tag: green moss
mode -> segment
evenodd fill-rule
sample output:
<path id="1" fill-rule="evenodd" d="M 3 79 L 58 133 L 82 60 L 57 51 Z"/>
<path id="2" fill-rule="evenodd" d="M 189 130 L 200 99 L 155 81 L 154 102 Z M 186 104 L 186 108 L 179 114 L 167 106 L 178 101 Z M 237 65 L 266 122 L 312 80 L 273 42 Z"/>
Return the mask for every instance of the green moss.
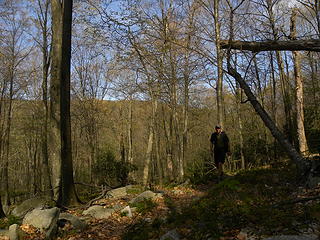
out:
<path id="1" fill-rule="evenodd" d="M 144 214 L 148 212 L 152 211 L 152 208 L 153 209 L 158 205 L 155 202 L 150 199 L 144 199 L 143 201 L 133 204 L 130 205 L 130 207 L 136 207 L 137 212 L 142 213 L 140 214 Z"/>
<path id="2" fill-rule="evenodd" d="M 8 229 L 10 225 L 16 224 L 20 225 L 22 221 L 21 220 L 21 219 L 15 216 L 11 215 L 10 215 L 5 218 L 0 219 L 0 229 Z"/>

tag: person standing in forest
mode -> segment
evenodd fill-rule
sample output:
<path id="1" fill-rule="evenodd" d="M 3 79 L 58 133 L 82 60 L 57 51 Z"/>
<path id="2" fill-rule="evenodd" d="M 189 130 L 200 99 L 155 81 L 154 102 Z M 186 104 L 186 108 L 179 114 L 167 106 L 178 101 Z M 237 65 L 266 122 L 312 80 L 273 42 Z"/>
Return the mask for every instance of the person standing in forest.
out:
<path id="1" fill-rule="evenodd" d="M 223 163 L 224 165 L 226 155 L 230 155 L 229 139 L 224 131 L 222 131 L 221 127 L 222 126 L 219 125 L 215 126 L 215 132 L 211 134 L 210 143 L 211 141 L 210 149 L 214 159 L 215 164 L 218 170 L 219 180 L 223 175 Z"/>

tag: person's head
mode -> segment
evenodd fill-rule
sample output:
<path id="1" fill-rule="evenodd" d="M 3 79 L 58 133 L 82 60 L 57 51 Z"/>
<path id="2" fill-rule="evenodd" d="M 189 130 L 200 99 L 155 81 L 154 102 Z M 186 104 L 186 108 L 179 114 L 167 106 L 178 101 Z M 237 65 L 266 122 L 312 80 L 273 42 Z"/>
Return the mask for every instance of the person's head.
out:
<path id="1" fill-rule="evenodd" d="M 220 125 L 216 125 L 215 127 L 215 131 L 218 133 L 219 133 L 223 130 L 221 130 L 221 126 Z"/>

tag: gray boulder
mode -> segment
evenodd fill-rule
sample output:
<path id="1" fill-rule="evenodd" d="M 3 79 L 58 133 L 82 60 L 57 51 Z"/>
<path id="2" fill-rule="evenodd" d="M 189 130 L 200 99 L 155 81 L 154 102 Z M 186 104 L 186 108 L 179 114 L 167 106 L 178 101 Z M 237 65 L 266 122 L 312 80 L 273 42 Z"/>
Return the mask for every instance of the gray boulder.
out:
<path id="1" fill-rule="evenodd" d="M 125 214 L 127 217 L 132 218 L 133 217 L 131 208 L 129 207 L 131 206 L 126 206 L 125 208 L 121 210 L 121 213 Z"/>
<path id="2" fill-rule="evenodd" d="M 161 193 L 155 193 L 151 191 L 147 190 L 149 191 L 146 191 L 142 193 L 135 198 L 134 198 L 128 203 L 133 204 L 135 204 L 139 202 L 141 202 L 148 199 L 148 200 L 151 199 L 149 200 L 154 200 L 158 198 L 163 196 L 163 194 Z"/>
<path id="3" fill-rule="evenodd" d="M 264 240 L 316 240 L 319 238 L 315 235 L 278 235 L 280 236 L 275 236 L 262 239 Z"/>
<path id="4" fill-rule="evenodd" d="M 53 207 L 54 206 L 54 202 L 50 199 L 45 197 L 39 197 L 35 198 L 29 199 L 21 203 L 21 204 L 14 208 L 11 214 L 13 215 L 21 218 L 25 216 L 26 214 L 34 209 L 39 208 Z"/>
<path id="5" fill-rule="evenodd" d="M 162 236 L 161 235 L 160 240 L 180 240 L 180 236 L 178 232 L 177 233 L 176 229 L 173 229 Z"/>
<path id="6" fill-rule="evenodd" d="M 37 228 L 42 232 L 46 232 L 47 238 L 51 238 L 54 235 L 57 228 L 57 223 L 60 213 L 60 209 L 56 207 L 55 208 L 47 209 L 41 210 L 43 209 L 35 209 L 31 212 L 28 213 L 23 220 L 23 224 L 26 224 L 31 225 Z"/>
<path id="7" fill-rule="evenodd" d="M 11 240 L 16 240 L 23 239 L 24 233 L 20 228 L 19 225 L 15 224 L 14 224 L 9 227 L 9 231 L 8 235 L 10 239 Z"/>
<path id="8" fill-rule="evenodd" d="M 127 189 L 126 187 L 122 187 L 120 188 L 114 189 L 107 192 L 107 196 L 111 198 L 119 198 L 123 197 L 127 195 Z"/>
<path id="9" fill-rule="evenodd" d="M 111 214 L 115 212 L 115 210 L 110 208 L 106 208 L 102 206 L 96 205 L 94 206 L 93 206 L 84 211 L 83 210 L 83 215 L 89 215 L 95 218 L 100 219 L 108 218 L 112 215 Z"/>
<path id="10" fill-rule="evenodd" d="M 59 217 L 59 220 L 68 220 L 66 221 L 70 222 L 74 229 L 82 231 L 81 230 L 87 229 L 86 228 L 88 227 L 87 223 L 78 217 L 68 213 L 61 213 Z"/>

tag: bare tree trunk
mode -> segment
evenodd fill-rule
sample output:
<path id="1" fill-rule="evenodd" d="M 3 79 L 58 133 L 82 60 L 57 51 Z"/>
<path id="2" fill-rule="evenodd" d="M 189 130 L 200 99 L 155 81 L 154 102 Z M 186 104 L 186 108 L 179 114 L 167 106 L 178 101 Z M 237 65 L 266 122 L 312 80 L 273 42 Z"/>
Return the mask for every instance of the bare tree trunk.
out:
<path id="1" fill-rule="evenodd" d="M 159 114 L 156 115 L 157 122 L 156 120 L 155 133 L 155 155 L 157 167 L 158 179 L 159 180 L 158 182 L 161 187 L 163 184 L 164 172 L 163 163 L 160 156 L 160 140 L 161 142 L 160 133 L 159 118 Z"/>
<path id="2" fill-rule="evenodd" d="M 7 117 L 5 137 L 5 145 L 6 151 L 4 164 L 3 169 L 3 178 L 2 180 L 4 184 L 3 194 L 4 192 L 3 200 L 4 204 L 8 206 L 10 205 L 10 201 L 9 180 L 9 171 L 8 173 L 9 168 L 9 164 L 10 146 L 11 126 L 12 122 L 12 111 L 13 91 L 14 71 L 14 59 L 12 59 L 9 68 L 9 80 L 10 78 L 9 87 L 9 103 Z M 15 54 L 14 49 L 12 49 L 12 53 Z M 12 58 L 14 58 L 13 55 Z"/>
<path id="3" fill-rule="evenodd" d="M 146 159 L 144 164 L 143 177 L 143 182 L 142 180 L 143 186 L 147 187 L 148 186 L 149 174 L 150 168 L 152 161 L 152 155 L 154 143 L 154 137 L 155 127 L 156 115 L 158 104 L 157 100 L 153 95 L 151 92 L 152 100 L 152 115 L 150 124 L 149 129 L 148 145 L 147 146 Z"/>
<path id="4" fill-rule="evenodd" d="M 222 65 L 223 61 L 223 57 L 222 55 L 220 41 L 221 41 L 220 37 L 220 33 L 219 12 L 219 0 L 214 0 L 214 15 L 215 35 L 216 50 L 217 58 L 217 80 L 216 84 L 217 102 L 217 123 L 224 127 L 223 110 L 223 67 Z"/>
<path id="5" fill-rule="evenodd" d="M 243 131 L 242 115 L 241 106 L 241 91 L 242 91 L 237 82 L 236 83 L 236 96 L 237 112 L 239 128 L 238 127 L 239 139 L 240 151 L 241 165 L 241 169 L 245 169 L 246 168 L 246 164 L 244 156 L 244 148 Z"/>
<path id="6" fill-rule="evenodd" d="M 301 154 L 305 156 L 306 155 L 308 151 L 308 147 L 305 133 L 304 124 L 304 103 L 303 84 L 303 80 L 301 74 L 301 57 L 299 52 L 293 50 L 294 71 L 296 87 L 296 112 L 297 130 L 299 146 L 299 150 Z M 293 10 L 291 18 L 291 39 L 296 40 L 296 21 L 297 9 L 293 9 Z"/>
<path id="7" fill-rule="evenodd" d="M 133 118 L 132 101 L 132 97 L 131 95 L 129 100 L 128 123 L 128 162 L 131 164 L 133 164 L 133 141 L 132 130 Z"/>
<path id="8" fill-rule="evenodd" d="M 188 143 L 188 130 L 189 110 L 189 74 L 185 73 L 184 80 L 184 97 L 183 116 L 183 131 L 182 138 L 181 151 L 180 166 L 181 172 L 180 174 L 181 178 L 180 180 L 182 181 L 184 177 L 184 173 L 186 158 L 186 154 Z"/>
<path id="9" fill-rule="evenodd" d="M 50 107 L 51 113 L 51 153 L 53 168 L 53 174 L 54 198 L 59 206 L 67 206 L 78 203 L 78 200 L 75 189 L 73 175 L 72 151 L 71 142 L 70 102 L 70 72 L 71 50 L 71 37 L 72 15 L 72 0 L 52 0 L 52 25 L 53 29 L 52 46 L 52 66 L 50 95 L 51 97 Z"/>
<path id="10" fill-rule="evenodd" d="M 44 8 L 41 5 L 40 0 L 38 0 L 38 4 L 40 11 L 38 18 L 41 23 L 42 31 L 42 38 L 43 42 L 41 48 L 43 56 L 42 76 L 43 79 L 42 84 L 42 99 L 45 115 L 44 119 L 43 124 L 44 131 L 42 135 L 42 153 L 43 157 L 42 164 L 44 183 L 44 190 L 48 192 L 51 197 L 53 197 L 53 192 L 51 182 L 51 175 L 49 165 L 48 142 L 48 133 L 49 117 L 48 94 L 48 79 L 50 63 L 50 54 L 48 51 L 49 44 L 48 43 L 48 22 L 49 0 L 46 0 Z"/>
<path id="11" fill-rule="evenodd" d="M 124 125 L 123 108 L 122 104 L 121 102 L 119 111 L 120 111 L 119 115 L 120 119 L 120 132 L 119 147 L 119 151 L 121 159 L 121 162 L 126 162 L 126 153 L 124 135 Z"/>
<path id="12" fill-rule="evenodd" d="M 167 126 L 165 114 L 165 107 L 166 106 L 162 105 L 163 124 L 166 141 L 166 170 L 164 173 L 164 177 L 170 181 L 174 180 L 173 179 L 173 163 L 172 150 L 171 148 L 172 144 L 170 143 L 171 135 L 169 127 Z"/>
<path id="13" fill-rule="evenodd" d="M 271 90 L 271 115 L 273 122 L 274 120 L 275 125 L 277 125 L 277 120 L 276 115 L 277 117 L 276 111 L 277 113 L 276 100 L 276 85 L 275 70 L 273 60 L 273 54 L 274 53 L 270 52 L 271 74 L 272 81 Z M 277 148 L 276 139 L 274 139 L 273 146 L 274 150 L 273 152 L 274 154 L 273 158 L 274 160 L 277 159 Z"/>
<path id="14" fill-rule="evenodd" d="M 5 213 L 4 212 L 1 198 L 1 193 L 0 195 L 0 218 L 2 218 L 6 217 Z"/>

